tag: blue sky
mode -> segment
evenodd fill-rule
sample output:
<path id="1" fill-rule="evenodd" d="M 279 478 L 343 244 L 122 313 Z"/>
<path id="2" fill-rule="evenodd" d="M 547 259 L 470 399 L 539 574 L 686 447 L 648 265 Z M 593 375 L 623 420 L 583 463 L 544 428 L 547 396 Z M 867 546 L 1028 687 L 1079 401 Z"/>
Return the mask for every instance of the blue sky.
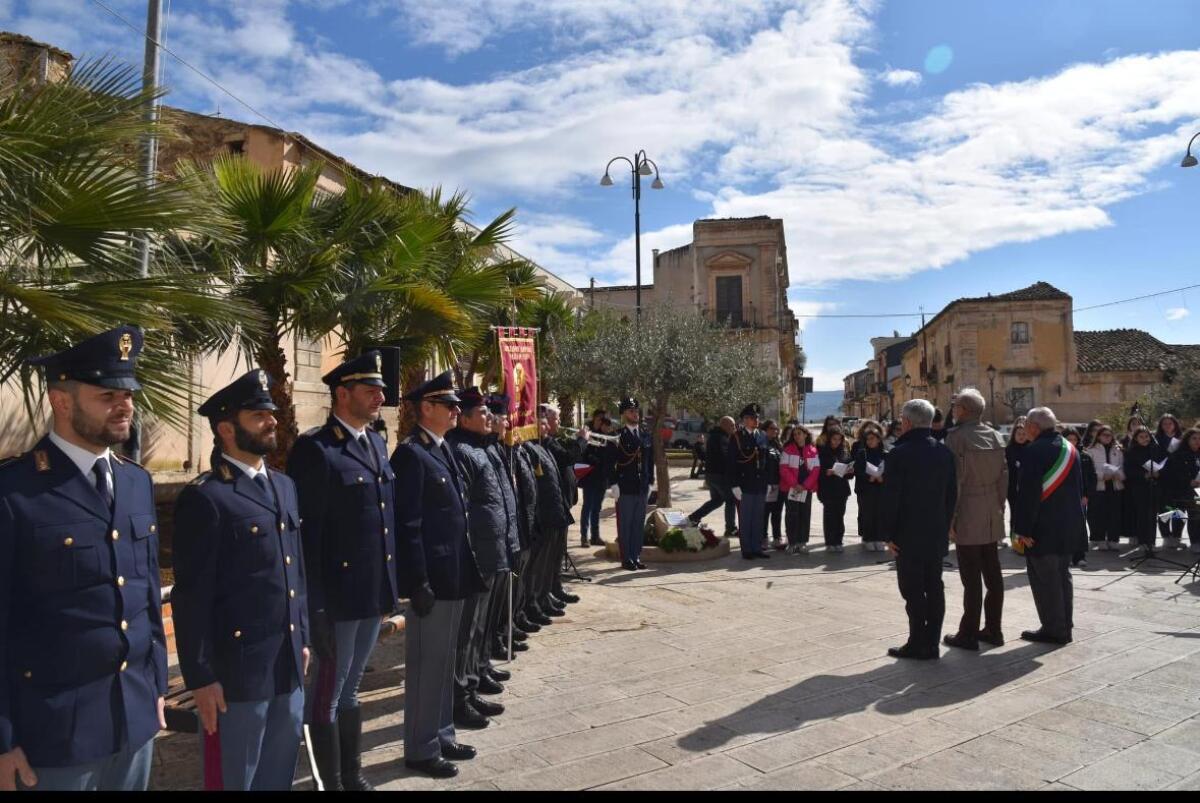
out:
<path id="1" fill-rule="evenodd" d="M 251 3 L 168 0 L 167 44 L 282 125 L 403 184 L 467 189 L 481 221 L 512 205 L 521 213 L 516 248 L 576 284 L 630 282 L 633 274 L 632 205 L 626 188 L 597 186 L 607 159 L 644 148 L 660 166 L 666 190 L 646 194 L 643 205 L 645 265 L 651 248 L 684 244 L 697 217 L 768 214 L 785 220 L 794 308 L 799 313 L 935 312 L 951 300 L 1049 280 L 1086 306 L 1193 283 L 1199 171 L 1177 168 L 1189 135 L 1200 129 L 1200 4 L 1189 0 L 1010 0 L 1004 3 L 891 0 L 261 0 Z M 143 42 L 91 0 L 0 0 L 0 25 L 83 55 L 111 54 L 140 63 Z M 869 357 L 869 336 L 914 329 L 912 317 L 874 320 L 803 319 L 805 346 L 818 389 L 832 389 Z M 1077 314 L 1077 329 L 1140 327 L 1169 343 L 1200 342 L 1200 315 L 1191 315 L 1199 290 Z M 166 78 L 173 105 L 253 121 L 254 116 L 168 58 Z M 144 0 L 103 0 L 140 25 Z"/>

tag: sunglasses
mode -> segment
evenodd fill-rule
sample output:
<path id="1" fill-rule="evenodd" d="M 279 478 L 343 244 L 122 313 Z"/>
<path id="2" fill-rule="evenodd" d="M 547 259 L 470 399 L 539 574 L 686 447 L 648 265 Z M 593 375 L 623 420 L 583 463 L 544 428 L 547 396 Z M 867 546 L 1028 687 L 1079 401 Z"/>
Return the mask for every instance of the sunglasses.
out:
<path id="1" fill-rule="evenodd" d="M 454 402 L 438 400 L 425 399 L 426 402 L 437 405 L 446 407 L 452 409 L 461 409 L 459 402 Z"/>

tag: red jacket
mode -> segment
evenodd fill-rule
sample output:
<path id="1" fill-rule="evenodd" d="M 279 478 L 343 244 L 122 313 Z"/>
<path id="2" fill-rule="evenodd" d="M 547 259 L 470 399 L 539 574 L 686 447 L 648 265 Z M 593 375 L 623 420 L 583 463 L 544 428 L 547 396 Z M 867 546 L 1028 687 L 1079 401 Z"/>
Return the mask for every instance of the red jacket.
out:
<path id="1" fill-rule="evenodd" d="M 803 451 L 793 442 L 789 442 L 784 449 L 780 465 L 780 493 L 785 494 L 797 484 L 812 493 L 816 492 L 820 472 L 812 469 L 816 467 L 807 461 L 817 460 L 817 448 L 811 444 L 803 447 Z"/>

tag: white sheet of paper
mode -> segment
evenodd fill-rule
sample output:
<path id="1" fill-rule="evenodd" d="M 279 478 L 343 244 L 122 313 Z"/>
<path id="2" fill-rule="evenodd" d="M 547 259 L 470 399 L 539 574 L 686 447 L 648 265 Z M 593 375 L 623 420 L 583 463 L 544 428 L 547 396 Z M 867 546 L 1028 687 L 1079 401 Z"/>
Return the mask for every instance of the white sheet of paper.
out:
<path id="1" fill-rule="evenodd" d="M 1154 464 L 1152 459 L 1145 462 L 1142 466 L 1147 472 L 1152 472 L 1154 468 Z"/>
<path id="2" fill-rule="evenodd" d="M 1154 471 L 1157 473 L 1162 471 L 1168 461 L 1165 459 L 1160 462 L 1154 464 Z"/>
<path id="3" fill-rule="evenodd" d="M 837 477 L 844 477 L 848 472 L 851 467 L 850 464 L 838 462 L 835 462 L 831 467 Z"/>
<path id="4" fill-rule="evenodd" d="M 869 461 L 865 463 L 865 468 L 866 472 L 869 477 L 880 478 L 883 474 L 883 470 L 882 463 L 879 467 Z"/>
<path id="5" fill-rule="evenodd" d="M 1101 470 L 1103 476 L 1114 476 L 1118 473 L 1120 469 L 1112 464 L 1104 463 Z"/>
<path id="6" fill-rule="evenodd" d="M 1177 450 L 1181 443 L 1180 439 L 1173 437 L 1170 441 L 1168 445 L 1168 453 L 1172 453 Z"/>
<path id="7" fill-rule="evenodd" d="M 803 503 L 807 499 L 808 491 L 801 486 L 797 485 L 789 489 L 787 497 L 789 501 L 794 501 Z M 1200 495 L 1200 489 L 1198 489 L 1198 495 Z"/>

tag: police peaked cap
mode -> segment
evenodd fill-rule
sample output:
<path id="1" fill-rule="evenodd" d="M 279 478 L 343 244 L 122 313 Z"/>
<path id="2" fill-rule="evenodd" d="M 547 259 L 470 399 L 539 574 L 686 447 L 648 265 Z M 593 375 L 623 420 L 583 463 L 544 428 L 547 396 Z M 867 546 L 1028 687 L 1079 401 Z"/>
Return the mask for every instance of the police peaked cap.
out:
<path id="1" fill-rule="evenodd" d="M 618 408 L 620 413 L 622 413 L 630 409 L 636 409 L 640 410 L 639 402 L 635 398 L 627 397 L 620 402 Z"/>
<path id="2" fill-rule="evenodd" d="M 411 402 L 428 401 L 439 401 L 460 403 L 461 399 L 455 393 L 451 371 L 447 371 L 417 386 L 404 395 L 403 399 Z"/>
<path id="3" fill-rule="evenodd" d="M 322 377 L 322 381 L 331 387 L 354 382 L 381 387 L 386 387 L 383 377 L 382 368 L 382 353 L 376 350 L 371 350 L 343 363 Z"/>
<path id="4" fill-rule="evenodd" d="M 265 371 L 258 369 L 246 373 L 208 398 L 197 410 L 200 415 L 209 418 L 223 418 L 239 410 L 269 410 L 273 411 L 277 409 L 270 396 L 270 388 L 273 384 Z"/>
<path id="5" fill-rule="evenodd" d="M 140 390 L 140 385 L 135 376 L 136 360 L 143 347 L 144 340 L 141 331 L 134 326 L 124 325 L 88 338 L 65 350 L 52 354 L 30 359 L 27 364 L 44 368 L 46 380 L 50 382 L 72 380 L 111 389 Z"/>
<path id="6" fill-rule="evenodd" d="M 760 405 L 756 403 L 750 403 L 741 412 L 741 417 L 753 416 L 754 417 L 761 417 L 762 413 L 762 409 Z"/>
<path id="7" fill-rule="evenodd" d="M 465 412 L 476 408 L 484 404 L 484 397 L 477 385 L 465 389 L 459 390 L 457 394 L 460 400 L 461 409 Z"/>
<path id="8" fill-rule="evenodd" d="M 485 403 L 491 413 L 498 415 L 502 415 L 509 412 L 510 400 L 508 396 L 503 394 L 490 394 L 485 398 Z"/>

